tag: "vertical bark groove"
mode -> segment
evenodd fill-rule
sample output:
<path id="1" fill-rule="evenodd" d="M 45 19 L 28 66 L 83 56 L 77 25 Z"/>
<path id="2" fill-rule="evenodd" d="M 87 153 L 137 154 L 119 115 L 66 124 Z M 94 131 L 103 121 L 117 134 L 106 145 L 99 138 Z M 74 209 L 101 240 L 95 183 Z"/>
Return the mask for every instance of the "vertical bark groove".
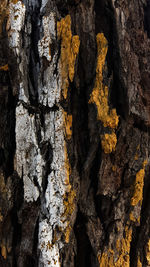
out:
<path id="1" fill-rule="evenodd" d="M 0 151 L 0 266 L 11 267 L 40 267 L 53 266 L 62 267 L 88 267 L 150 266 L 150 260 L 149 163 L 150 91 L 150 0 L 121 1 L 115 0 L 38 0 L 1 0 L 0 7 Z"/>

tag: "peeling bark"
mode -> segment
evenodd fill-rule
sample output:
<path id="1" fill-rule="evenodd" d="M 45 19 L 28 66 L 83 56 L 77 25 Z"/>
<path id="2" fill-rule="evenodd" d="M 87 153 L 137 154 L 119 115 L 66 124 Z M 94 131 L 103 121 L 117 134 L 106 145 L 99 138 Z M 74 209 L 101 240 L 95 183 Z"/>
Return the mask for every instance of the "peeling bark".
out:
<path id="1" fill-rule="evenodd" d="M 73 0 L 64 1 L 58 0 L 1 0 L 0 11 L 0 147 L 0 266 L 35 267 L 55 266 L 76 267 L 150 266 L 150 232 L 149 169 L 150 89 L 150 2 L 145 0 L 122 1 L 112 0 Z"/>

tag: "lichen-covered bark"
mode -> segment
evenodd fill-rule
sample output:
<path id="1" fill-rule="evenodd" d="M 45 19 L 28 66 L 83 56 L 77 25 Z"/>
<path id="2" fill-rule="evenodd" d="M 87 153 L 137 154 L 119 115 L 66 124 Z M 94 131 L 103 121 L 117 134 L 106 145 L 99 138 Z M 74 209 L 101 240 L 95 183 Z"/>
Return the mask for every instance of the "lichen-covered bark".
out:
<path id="1" fill-rule="evenodd" d="M 0 9 L 0 154 L 0 266 L 34 267 L 57 266 L 65 267 L 146 266 L 150 266 L 150 231 L 149 171 L 150 85 L 150 2 L 145 0 L 132 1 L 102 0 L 70 0 L 66 1 L 58 0 L 1 0 Z"/>

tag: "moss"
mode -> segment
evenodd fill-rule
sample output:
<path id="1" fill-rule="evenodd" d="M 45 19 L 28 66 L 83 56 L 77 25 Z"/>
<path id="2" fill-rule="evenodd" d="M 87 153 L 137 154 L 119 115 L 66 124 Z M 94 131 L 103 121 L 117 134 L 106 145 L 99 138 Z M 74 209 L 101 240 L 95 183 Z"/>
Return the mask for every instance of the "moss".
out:
<path id="1" fill-rule="evenodd" d="M 103 122 L 104 127 L 109 127 L 113 129 L 117 128 L 119 120 L 119 117 L 118 117 L 115 109 L 110 110 L 108 103 L 108 87 L 103 84 L 103 71 L 105 67 L 105 61 L 107 53 L 108 48 L 108 44 L 106 39 L 103 33 L 99 33 L 98 35 L 97 33 L 97 59 L 96 76 L 94 88 L 90 97 L 89 103 L 93 103 L 96 105 L 97 109 L 97 119 Z"/>
<path id="2" fill-rule="evenodd" d="M 72 36 L 71 27 L 71 19 L 70 15 L 67 15 L 65 18 L 61 19 L 61 21 L 57 23 L 57 31 L 58 39 L 62 40 L 61 41 L 61 58 L 60 56 L 61 64 L 61 68 L 62 84 L 62 88 L 63 96 L 66 100 L 68 91 L 69 83 L 69 79 L 72 83 L 74 77 L 75 69 L 75 64 L 77 55 L 78 55 L 80 43 L 79 38 L 79 36 Z"/>
<path id="3" fill-rule="evenodd" d="M 8 71 L 9 67 L 8 69 L 8 64 L 5 65 L 0 67 L 0 71 Z"/>
<path id="4" fill-rule="evenodd" d="M 101 144 L 103 149 L 106 154 L 110 153 L 115 150 L 116 145 L 117 141 L 116 135 L 113 131 L 111 134 L 106 134 L 102 135 L 101 140 Z"/>

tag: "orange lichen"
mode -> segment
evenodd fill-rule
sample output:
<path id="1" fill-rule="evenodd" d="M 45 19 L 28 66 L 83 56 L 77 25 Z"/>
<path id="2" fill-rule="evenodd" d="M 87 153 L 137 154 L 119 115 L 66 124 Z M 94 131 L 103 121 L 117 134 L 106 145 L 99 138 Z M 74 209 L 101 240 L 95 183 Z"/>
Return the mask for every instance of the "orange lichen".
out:
<path id="1" fill-rule="evenodd" d="M 16 3 L 20 1 L 22 2 L 22 0 L 12 0 L 10 1 L 14 4 L 18 4 Z"/>
<path id="2" fill-rule="evenodd" d="M 130 217 L 130 221 L 136 222 L 137 220 L 134 215 L 133 212 L 130 212 L 129 219 Z"/>
<path id="3" fill-rule="evenodd" d="M 72 135 L 72 115 L 68 115 L 67 112 L 64 111 L 64 120 L 65 128 L 65 132 L 67 139 L 70 139 Z"/>
<path id="4" fill-rule="evenodd" d="M 113 132 L 110 134 L 105 134 L 101 136 L 101 144 L 103 149 L 106 154 L 108 154 L 115 150 L 115 149 L 117 142 L 117 138 L 115 133 Z"/>
<path id="5" fill-rule="evenodd" d="M 65 152 L 64 150 L 65 156 L 65 166 L 66 174 L 65 183 L 67 186 L 66 192 L 63 196 L 64 212 L 62 216 L 62 221 L 67 223 L 67 225 L 64 231 L 63 232 L 65 239 L 66 243 L 69 243 L 69 239 L 71 230 L 72 229 L 70 225 L 70 219 L 72 214 L 75 209 L 75 200 L 76 194 L 75 190 L 73 190 L 71 185 L 70 182 L 71 167 L 69 162 L 67 150 L 66 146 L 66 142 L 64 146 L 65 148 Z"/>
<path id="6" fill-rule="evenodd" d="M 134 159 L 137 160 L 138 160 L 139 157 L 137 153 L 136 152 Z"/>
<path id="7" fill-rule="evenodd" d="M 64 202 L 64 206 L 65 210 L 64 208 L 63 220 L 67 222 L 67 227 L 65 228 L 64 235 L 66 243 L 69 243 L 70 234 L 72 227 L 71 229 L 70 222 L 70 218 L 72 214 L 75 209 L 75 202 L 76 192 L 74 190 L 70 189 L 70 192 L 64 194 L 63 198 L 64 198 L 63 204 Z"/>
<path id="8" fill-rule="evenodd" d="M 100 267 L 118 267 L 122 266 L 125 267 L 129 267 L 130 265 L 130 255 L 129 257 L 130 249 L 130 245 L 132 238 L 132 229 L 127 226 L 125 228 L 125 238 L 120 239 L 122 240 L 117 240 L 116 243 L 116 247 L 118 254 L 118 259 L 117 257 L 112 249 L 109 249 L 103 252 L 102 255 L 103 256 L 98 256 Z M 115 258 L 114 256 L 115 254 Z"/>
<path id="9" fill-rule="evenodd" d="M 67 193 L 66 192 L 64 196 L 64 200 L 63 202 L 65 207 L 64 216 L 66 217 L 71 215 L 74 210 L 75 206 L 75 205 L 74 201 L 76 196 L 76 192 L 73 190 L 69 190 L 71 191 Z"/>
<path id="10" fill-rule="evenodd" d="M 65 184 L 67 185 L 68 189 L 67 191 L 70 191 L 71 185 L 70 186 L 70 181 L 71 167 L 69 162 L 67 150 L 66 143 L 64 145 L 65 162 L 64 161 L 65 167 L 65 173 L 66 171 L 65 180 Z"/>
<path id="11" fill-rule="evenodd" d="M 7 255 L 7 251 L 6 246 L 2 245 L 1 248 L 1 254 L 6 261 Z"/>
<path id="12" fill-rule="evenodd" d="M 110 110 L 108 103 L 108 87 L 103 84 L 103 72 L 105 65 L 105 61 L 107 53 L 108 47 L 108 43 L 103 33 L 99 33 L 98 35 L 97 33 L 97 49 L 98 51 L 96 73 L 95 85 L 90 97 L 89 103 L 93 103 L 96 105 L 97 109 L 97 119 L 103 122 L 104 126 L 104 127 L 117 128 L 119 120 L 119 117 L 117 116 L 116 109 L 114 109 Z"/>
<path id="13" fill-rule="evenodd" d="M 8 69 L 8 64 L 5 65 L 0 67 L 0 71 L 8 71 L 9 67 Z"/>
<path id="14" fill-rule="evenodd" d="M 142 267 L 142 264 L 140 260 L 140 256 L 139 258 L 138 256 L 137 267 Z"/>
<path id="15" fill-rule="evenodd" d="M 150 238 L 149 240 L 146 247 L 146 257 L 148 265 L 150 265 Z"/>
<path id="16" fill-rule="evenodd" d="M 70 238 L 70 234 L 71 230 L 72 229 L 70 225 L 68 225 L 65 231 L 65 242 L 68 243 L 69 243 Z"/>
<path id="17" fill-rule="evenodd" d="M 144 180 L 145 172 L 145 166 L 147 165 L 147 161 L 145 160 L 143 163 L 143 168 L 139 170 L 137 174 L 136 175 L 135 183 L 134 187 L 134 191 L 133 195 L 131 199 L 131 205 L 134 206 L 136 206 L 140 201 L 140 205 L 142 205 L 143 195 Z"/>
<path id="18" fill-rule="evenodd" d="M 60 20 L 62 21 L 58 22 L 57 23 L 57 31 L 58 39 L 61 39 L 61 66 L 62 86 L 63 96 L 66 100 L 68 91 L 69 83 L 69 79 L 72 83 L 74 77 L 75 69 L 75 64 L 77 55 L 78 55 L 80 43 L 79 36 L 72 36 L 71 27 L 71 19 L 70 15 L 68 15 L 64 18 Z"/>
<path id="19" fill-rule="evenodd" d="M 112 166 L 112 171 L 115 172 L 117 171 L 117 166 L 115 165 Z"/>

